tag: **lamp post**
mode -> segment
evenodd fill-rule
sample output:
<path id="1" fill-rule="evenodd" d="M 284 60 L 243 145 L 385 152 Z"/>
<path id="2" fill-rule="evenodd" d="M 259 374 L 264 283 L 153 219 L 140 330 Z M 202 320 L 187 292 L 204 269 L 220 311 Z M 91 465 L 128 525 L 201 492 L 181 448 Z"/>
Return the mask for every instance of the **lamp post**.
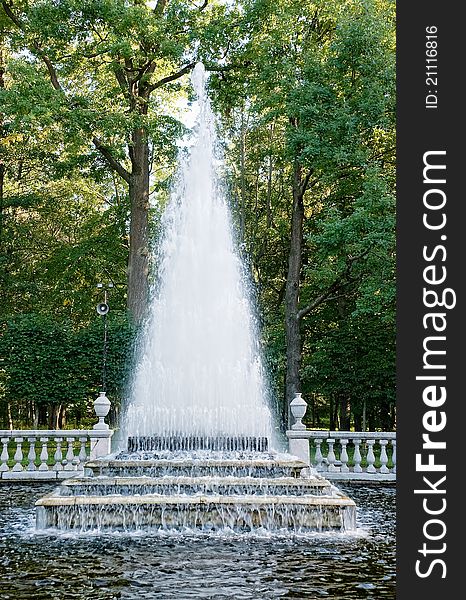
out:
<path id="1" fill-rule="evenodd" d="M 106 393 L 106 374 L 107 352 L 107 315 L 109 311 L 108 298 L 108 289 L 113 287 L 113 283 L 109 283 L 105 288 L 103 283 L 98 283 L 97 288 L 104 290 L 104 301 L 98 304 L 96 308 L 97 313 L 101 316 L 103 320 L 104 332 L 103 342 L 102 365 L 102 392 Z"/>
<path id="2" fill-rule="evenodd" d="M 104 301 L 99 303 L 96 308 L 97 313 L 102 317 L 104 328 L 103 344 L 102 363 L 102 387 L 99 395 L 94 402 L 94 410 L 99 420 L 93 427 L 94 430 L 108 430 L 109 426 L 105 421 L 105 417 L 109 414 L 111 404 L 106 395 L 106 373 L 107 351 L 107 315 L 109 311 L 108 301 L 108 288 L 113 288 L 113 283 L 109 283 L 105 288 L 103 283 L 98 283 L 97 288 L 104 290 Z M 110 437 L 98 438 L 95 447 L 91 449 L 91 455 L 102 456 L 109 454 L 110 450 Z"/>

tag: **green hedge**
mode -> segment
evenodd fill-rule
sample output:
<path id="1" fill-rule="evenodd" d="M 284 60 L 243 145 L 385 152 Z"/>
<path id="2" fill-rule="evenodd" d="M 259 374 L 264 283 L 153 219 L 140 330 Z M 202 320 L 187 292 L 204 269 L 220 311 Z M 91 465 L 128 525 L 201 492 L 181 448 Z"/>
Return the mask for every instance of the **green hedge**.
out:
<path id="1" fill-rule="evenodd" d="M 51 425 L 51 415 L 59 409 L 66 417 L 66 424 L 84 426 L 95 420 L 92 403 L 102 386 L 103 340 L 103 320 L 98 317 L 88 326 L 76 328 L 68 321 L 37 314 L 25 314 L 15 316 L 1 323 L 0 348 L 0 428 L 8 428 L 12 421 L 15 428 L 30 427 L 35 424 L 46 427 Z M 114 410 L 118 410 L 118 406 L 124 394 L 132 361 L 135 330 L 124 314 L 112 313 L 107 318 L 107 394 L 111 399 Z"/>

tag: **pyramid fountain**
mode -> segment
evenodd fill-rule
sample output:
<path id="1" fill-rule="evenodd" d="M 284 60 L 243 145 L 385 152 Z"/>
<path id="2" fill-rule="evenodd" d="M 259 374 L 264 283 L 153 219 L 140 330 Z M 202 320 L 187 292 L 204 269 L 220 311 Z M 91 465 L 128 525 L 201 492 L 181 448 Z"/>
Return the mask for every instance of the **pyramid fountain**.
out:
<path id="1" fill-rule="evenodd" d="M 254 317 L 244 271 L 235 246 L 228 207 L 217 173 L 218 160 L 214 120 L 205 88 L 205 70 L 199 63 L 193 71 L 192 82 L 197 94 L 199 111 L 194 144 L 182 164 L 164 219 L 164 235 L 158 251 L 159 276 L 142 339 L 140 356 L 122 426 L 126 449 L 85 464 L 85 477 L 66 480 L 58 489 L 36 502 L 37 527 L 80 530 L 161 530 L 306 531 L 349 530 L 355 528 L 355 503 L 298 458 L 282 451 L 274 425 Z"/>

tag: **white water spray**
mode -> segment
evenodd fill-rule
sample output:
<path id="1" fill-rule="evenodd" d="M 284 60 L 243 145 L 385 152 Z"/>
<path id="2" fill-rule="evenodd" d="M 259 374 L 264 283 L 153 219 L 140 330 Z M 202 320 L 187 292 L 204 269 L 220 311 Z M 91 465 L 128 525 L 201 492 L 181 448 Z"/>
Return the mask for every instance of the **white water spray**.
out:
<path id="1" fill-rule="evenodd" d="M 126 436 L 167 435 L 226 435 L 271 436 L 273 427 L 256 328 L 242 265 L 235 247 L 229 210 L 216 173 L 216 140 L 213 114 L 205 89 L 205 69 L 199 63 L 192 73 L 192 83 L 198 96 L 199 114 L 196 129 L 196 140 L 187 159 L 182 164 L 164 219 L 164 233 L 159 253 L 159 275 L 145 329 L 140 361 L 137 368 L 130 401 L 126 413 L 124 427 Z"/>

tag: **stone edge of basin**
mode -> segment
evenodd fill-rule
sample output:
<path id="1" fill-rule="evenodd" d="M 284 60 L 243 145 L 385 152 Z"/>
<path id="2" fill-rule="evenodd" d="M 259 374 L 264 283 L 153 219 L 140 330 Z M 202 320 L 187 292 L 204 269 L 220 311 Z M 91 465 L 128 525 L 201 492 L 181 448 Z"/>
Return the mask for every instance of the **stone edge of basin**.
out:
<path id="1" fill-rule="evenodd" d="M 356 506 L 354 501 L 343 494 L 330 497 L 322 496 L 316 497 L 264 496 L 260 497 L 242 496 L 188 496 L 184 497 L 178 496 L 147 495 L 141 496 L 73 496 L 61 496 L 51 493 L 36 501 L 35 506 L 45 506 L 49 507 L 60 506 L 120 505 L 205 505 L 210 504 L 223 505 L 228 504 L 257 506 L 262 505 L 272 505 L 327 506 L 341 507 L 346 506 Z"/>

